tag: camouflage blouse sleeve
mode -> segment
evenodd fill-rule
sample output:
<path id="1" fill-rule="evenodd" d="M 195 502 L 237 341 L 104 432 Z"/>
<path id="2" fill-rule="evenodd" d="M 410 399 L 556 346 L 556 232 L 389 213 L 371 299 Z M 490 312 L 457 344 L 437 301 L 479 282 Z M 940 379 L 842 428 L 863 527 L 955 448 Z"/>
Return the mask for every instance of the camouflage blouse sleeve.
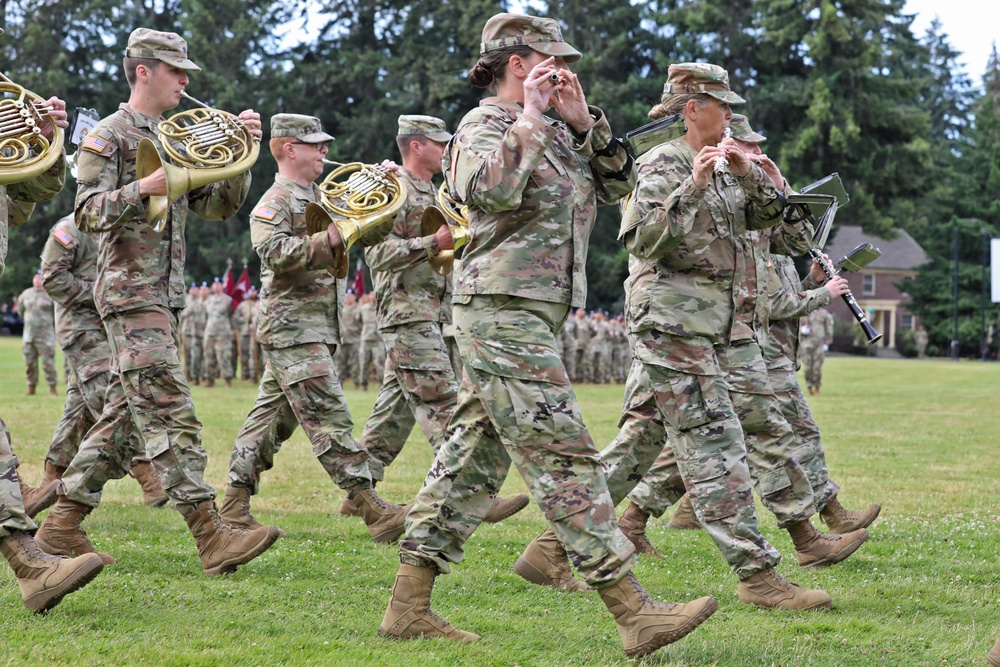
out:
<path id="1" fill-rule="evenodd" d="M 781 280 L 778 274 L 780 268 L 772 263 L 768 275 L 769 284 L 777 288 L 768 295 L 769 317 L 772 321 L 788 320 L 801 317 L 813 311 L 830 303 L 831 297 L 830 292 L 824 288 L 804 291 L 796 291 L 786 282 Z"/>
<path id="2" fill-rule="evenodd" d="M 691 158 L 669 144 L 650 155 L 638 168 L 638 182 L 634 195 L 624 209 L 619 237 L 629 252 L 639 259 L 650 260 L 659 258 L 675 249 L 693 231 L 705 193 L 695 186 L 691 173 Z M 702 211 L 702 215 L 711 215 L 706 211 Z M 711 239 L 705 238 L 704 243 L 708 243 Z"/>
<path id="3" fill-rule="evenodd" d="M 65 182 L 66 163 L 65 158 L 65 153 L 62 153 L 54 165 L 49 170 L 34 178 L 20 183 L 8 184 L 7 189 L 7 196 L 16 202 L 35 203 L 46 201 L 52 198 L 61 191 Z M 10 224 L 22 224 L 25 220 L 19 222 Z"/>
<path id="4" fill-rule="evenodd" d="M 251 175 L 248 171 L 229 179 L 207 185 L 192 191 L 188 196 L 189 209 L 202 220 L 225 220 L 235 215 L 242 205 L 248 193 L 251 181 Z"/>
<path id="5" fill-rule="evenodd" d="M 373 272 L 399 272 L 412 267 L 439 253 L 439 248 L 435 234 L 424 237 L 407 238 L 409 207 L 405 207 L 397 215 L 393 230 L 387 238 L 380 243 L 365 248 L 365 261 Z"/>
<path id="6" fill-rule="evenodd" d="M 95 133 L 107 143 L 102 152 L 81 149 L 78 156 L 78 184 L 75 204 L 76 224 L 81 231 L 92 233 L 111 231 L 128 223 L 145 212 L 145 207 L 139 193 L 139 183 L 137 179 L 119 187 L 119 162 L 121 157 L 117 137 L 110 131 L 102 128 Z"/>
<path id="7" fill-rule="evenodd" d="M 571 131 L 572 149 L 589 160 L 596 180 L 598 201 L 603 205 L 616 202 L 634 189 L 636 182 L 636 170 L 632 157 L 615 137 L 604 113 L 599 107 L 589 106 L 589 111 L 596 122 L 585 135 L 577 135 Z"/>
<path id="8" fill-rule="evenodd" d="M 29 202 L 14 200 L 7 197 L 9 219 L 8 224 L 12 227 L 20 226 L 26 222 L 30 217 L 34 209 L 34 204 Z"/>
<path id="9" fill-rule="evenodd" d="M 763 171 L 759 165 L 751 164 L 749 173 L 744 176 L 736 176 L 737 181 L 746 194 L 751 203 L 747 222 L 747 229 L 764 229 L 776 225 L 781 219 L 785 206 L 784 199 L 778 197 L 778 193 L 771 180 Z M 808 250 L 807 246 L 797 254 Z"/>
<path id="10" fill-rule="evenodd" d="M 317 270 L 331 268 L 334 264 L 334 256 L 328 240 L 328 234 L 326 230 L 311 235 L 297 236 L 292 233 L 292 214 L 287 203 L 276 199 L 270 200 L 264 198 L 251 215 L 251 241 L 263 264 L 277 275 L 304 270 Z"/>
<path id="11" fill-rule="evenodd" d="M 67 244 L 59 240 L 54 234 L 50 234 L 43 249 L 42 260 L 43 287 L 52 299 L 64 306 L 79 303 L 94 305 L 93 283 L 74 274 L 72 270 L 78 244 L 72 240 Z"/>
<path id="12" fill-rule="evenodd" d="M 504 121 L 494 116 L 487 116 L 476 122 L 467 123 L 460 128 L 451 143 L 452 165 L 455 188 L 462 201 L 473 207 L 489 213 L 520 209 L 522 194 L 531 174 L 542 160 L 544 152 L 556 137 L 558 130 L 540 118 L 530 118 L 522 115 L 505 127 Z"/>

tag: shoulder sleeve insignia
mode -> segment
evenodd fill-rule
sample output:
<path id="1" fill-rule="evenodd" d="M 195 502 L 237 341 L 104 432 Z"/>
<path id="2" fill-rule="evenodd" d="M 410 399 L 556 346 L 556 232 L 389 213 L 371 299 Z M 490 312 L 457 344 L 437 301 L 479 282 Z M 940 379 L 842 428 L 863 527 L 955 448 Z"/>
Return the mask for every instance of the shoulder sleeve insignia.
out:
<path id="1" fill-rule="evenodd" d="M 274 219 L 278 212 L 275 208 L 264 206 L 260 206 L 254 211 L 253 216 L 264 220 L 270 221 Z"/>
<path id="2" fill-rule="evenodd" d="M 100 154 L 104 154 L 108 149 L 110 142 L 96 135 L 89 135 L 79 148 L 88 150 Z"/>
<path id="3" fill-rule="evenodd" d="M 58 229 L 53 232 L 53 237 L 64 246 L 68 248 L 74 243 L 74 239 L 66 230 L 62 229 Z"/>

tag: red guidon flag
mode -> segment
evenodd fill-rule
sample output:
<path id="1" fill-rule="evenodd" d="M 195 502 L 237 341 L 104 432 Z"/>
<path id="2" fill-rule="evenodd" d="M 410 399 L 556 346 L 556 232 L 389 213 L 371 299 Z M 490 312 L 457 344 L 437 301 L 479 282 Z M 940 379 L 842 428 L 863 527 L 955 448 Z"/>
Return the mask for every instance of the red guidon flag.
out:
<path id="1" fill-rule="evenodd" d="M 248 268 L 244 265 L 244 269 L 237 280 L 233 281 L 231 268 L 227 270 L 225 284 L 225 291 L 232 299 L 231 312 L 234 312 L 240 303 L 247 298 L 251 285 Z"/>

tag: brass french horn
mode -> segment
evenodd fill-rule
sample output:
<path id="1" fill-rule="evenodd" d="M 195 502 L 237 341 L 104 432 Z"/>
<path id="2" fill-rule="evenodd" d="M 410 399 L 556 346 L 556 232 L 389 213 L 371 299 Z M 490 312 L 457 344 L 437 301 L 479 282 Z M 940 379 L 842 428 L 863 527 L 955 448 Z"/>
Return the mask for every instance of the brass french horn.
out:
<path id="1" fill-rule="evenodd" d="M 147 220 L 157 232 L 163 230 L 171 203 L 186 193 L 209 184 L 225 180 L 246 172 L 253 166 L 259 156 L 259 141 L 238 116 L 212 108 L 183 92 L 182 96 L 201 107 L 180 112 L 159 123 L 156 130 L 165 155 L 160 155 L 152 141 L 146 138 L 139 143 L 136 156 L 136 180 L 146 177 L 162 167 L 167 181 L 167 195 L 149 196 L 146 212 Z"/>
<path id="2" fill-rule="evenodd" d="M 441 275 L 448 275 L 453 271 L 456 252 L 470 241 L 471 235 L 469 228 L 468 207 L 460 204 L 453 199 L 448 192 L 446 184 L 442 183 L 437 192 L 436 199 L 437 206 L 429 206 L 422 215 L 421 224 L 421 235 L 427 236 L 435 233 L 443 225 L 447 225 L 452 236 L 454 249 L 443 250 L 435 257 L 431 258 L 429 262 L 434 271 Z"/>
<path id="3" fill-rule="evenodd" d="M 37 177 L 50 169 L 62 155 L 64 143 L 64 132 L 51 118 L 42 104 L 45 100 L 16 83 L 0 72 L 0 185 L 22 182 Z M 54 130 L 51 142 L 41 133 L 44 123 L 51 123 Z"/>
<path id="4" fill-rule="evenodd" d="M 308 203 L 304 217 L 309 235 L 326 230 L 331 222 L 335 224 L 343 242 L 335 252 L 335 266 L 328 271 L 339 279 L 346 278 L 349 266 L 348 251 L 356 242 L 365 247 L 374 245 L 384 240 L 392 230 L 396 215 L 405 203 L 407 196 L 407 186 L 394 172 L 379 165 L 368 165 L 358 162 L 343 164 L 325 159 L 324 163 L 337 167 L 318 185 L 322 195 L 321 204 Z"/>

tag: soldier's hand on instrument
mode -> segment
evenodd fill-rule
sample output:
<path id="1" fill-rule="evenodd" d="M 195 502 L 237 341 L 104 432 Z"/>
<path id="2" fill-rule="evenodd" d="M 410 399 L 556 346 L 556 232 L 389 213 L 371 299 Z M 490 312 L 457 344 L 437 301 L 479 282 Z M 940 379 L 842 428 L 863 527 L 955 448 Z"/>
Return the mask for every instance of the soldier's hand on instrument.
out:
<path id="1" fill-rule="evenodd" d="M 454 243 L 453 236 L 448 225 L 443 223 L 437 230 L 435 234 L 438 246 L 440 250 L 450 250 L 454 248 Z"/>
<path id="2" fill-rule="evenodd" d="M 331 248 L 336 248 L 342 246 L 343 242 L 338 229 L 335 223 L 331 222 L 328 226 L 327 230 L 328 242 Z"/>
<path id="3" fill-rule="evenodd" d="M 43 106 L 47 108 L 47 116 L 52 119 L 55 125 L 61 128 L 67 128 L 69 124 L 66 108 L 66 103 L 58 97 L 53 96 L 44 102 Z M 50 141 L 53 137 L 54 131 L 51 124 L 47 123 L 42 123 L 42 135 Z"/>
<path id="4" fill-rule="evenodd" d="M 720 146 L 725 152 L 727 160 L 729 163 L 728 169 L 734 174 L 740 176 L 746 176 L 750 171 L 752 164 L 749 156 L 743 152 L 732 138 L 727 138 L 722 140 Z"/>
<path id="5" fill-rule="evenodd" d="M 842 296 L 850 291 L 848 281 L 843 277 L 838 275 L 828 281 L 824 286 L 830 293 L 832 298 L 834 298 Z"/>
<path id="6" fill-rule="evenodd" d="M 552 106 L 552 100 L 557 89 L 550 80 L 550 76 L 557 71 L 554 66 L 555 57 L 549 57 L 532 68 L 523 82 L 524 100 L 524 115 L 529 116 L 539 117 Z"/>
<path id="7" fill-rule="evenodd" d="M 149 175 L 139 180 L 139 190 L 141 199 L 151 196 L 162 196 L 167 194 L 167 186 L 165 173 L 162 167 Z"/>
<path id="8" fill-rule="evenodd" d="M 822 283 L 827 279 L 827 275 L 818 261 L 814 259 L 810 269 L 809 275 L 812 280 L 817 283 Z M 829 262 L 829 255 L 824 254 L 825 259 Z"/>
<path id="9" fill-rule="evenodd" d="M 393 161 L 388 159 L 384 159 L 380 164 L 381 167 L 385 169 L 394 173 L 399 173 L 400 169 L 399 165 Z"/>
<path id="10" fill-rule="evenodd" d="M 239 118 L 244 122 L 251 135 L 258 139 L 262 139 L 262 126 L 260 118 L 260 114 L 251 109 L 243 110 L 239 115 Z"/>
<path id="11" fill-rule="evenodd" d="M 695 185 L 700 190 L 706 190 L 713 176 L 715 159 L 726 154 L 723 147 L 709 145 L 702 148 L 694 159 L 694 163 L 692 175 Z"/>
<path id="12" fill-rule="evenodd" d="M 567 124 L 578 134 L 586 134 L 596 122 L 591 115 L 587 105 L 584 93 L 578 79 L 577 75 L 566 69 L 560 69 L 555 73 L 559 78 L 559 83 L 555 85 L 556 94 L 551 101 L 556 110 Z"/>
<path id="13" fill-rule="evenodd" d="M 759 154 L 757 158 L 758 163 L 771 180 L 776 188 L 780 191 L 782 191 L 784 187 L 784 179 L 777 165 L 765 154 Z"/>

